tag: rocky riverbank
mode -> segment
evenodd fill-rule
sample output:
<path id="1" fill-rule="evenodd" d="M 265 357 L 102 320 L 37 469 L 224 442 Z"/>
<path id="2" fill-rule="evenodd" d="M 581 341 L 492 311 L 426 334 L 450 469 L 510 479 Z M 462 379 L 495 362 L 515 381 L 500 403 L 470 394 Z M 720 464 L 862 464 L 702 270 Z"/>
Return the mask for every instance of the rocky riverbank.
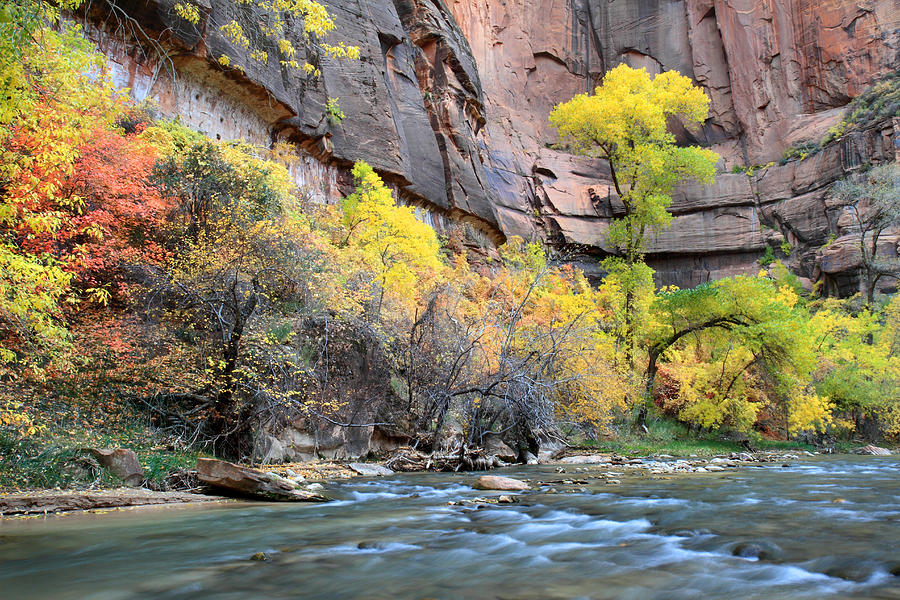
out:
<path id="1" fill-rule="evenodd" d="M 128 488 L 116 488 L 99 490 L 46 490 L 17 493 L 0 494 L 0 518 L 55 514 L 76 511 L 102 511 L 127 507 L 165 505 L 180 505 L 229 501 L 226 497 L 186 492 L 166 492 Z"/>
<path id="2" fill-rule="evenodd" d="M 513 492 L 571 493 L 581 486 L 603 482 L 608 485 L 617 485 L 630 478 L 668 479 L 680 475 L 731 471 L 757 465 L 780 463 L 787 468 L 789 462 L 817 456 L 809 451 L 793 452 L 764 451 L 752 453 L 731 453 L 710 457 L 676 457 L 664 454 L 657 454 L 642 458 L 632 458 L 611 454 L 573 454 L 544 464 L 554 467 L 559 477 L 546 477 L 518 480 L 472 473 L 472 485 L 480 489 Z M 126 507 L 236 501 L 241 500 L 217 494 L 226 493 L 223 487 L 207 487 L 195 486 L 188 490 L 163 492 L 145 489 L 123 488 L 96 490 L 48 490 L 0 494 L 0 517 L 43 515 L 76 511 L 100 511 Z M 294 494 L 279 498 L 269 498 L 237 485 L 231 493 L 243 493 L 244 499 L 268 499 L 314 501 L 327 501 L 327 497 L 319 495 L 326 483 L 361 477 L 387 476 L 395 474 L 380 463 L 344 463 L 329 461 L 309 461 L 311 462 L 261 466 L 254 469 L 230 465 L 249 475 L 249 480 L 268 482 L 280 488 L 295 490 Z M 493 487 L 482 482 L 495 479 L 522 483 L 521 487 Z M 890 451 L 875 446 L 858 449 L 862 453 L 880 455 Z M 226 465 L 230 464 L 203 458 L 206 462 Z M 195 480 L 197 473 L 193 472 L 189 478 Z"/>

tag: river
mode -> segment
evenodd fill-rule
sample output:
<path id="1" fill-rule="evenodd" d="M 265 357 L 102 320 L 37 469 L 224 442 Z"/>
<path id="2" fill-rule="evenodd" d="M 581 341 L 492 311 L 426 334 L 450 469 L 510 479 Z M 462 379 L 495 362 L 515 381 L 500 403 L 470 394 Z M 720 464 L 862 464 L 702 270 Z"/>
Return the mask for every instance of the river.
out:
<path id="1" fill-rule="evenodd" d="M 314 598 L 547 600 L 581 598 L 688 599 L 737 598 L 900 598 L 900 461 L 895 457 L 821 457 L 718 473 L 699 473 L 666 478 L 632 477 L 610 485 L 568 465 L 566 475 L 549 466 L 508 468 L 498 473 L 542 482 L 582 476 L 588 484 L 554 484 L 555 493 L 531 492 L 512 505 L 448 504 L 487 495 L 470 487 L 477 474 L 410 474 L 375 480 L 359 479 L 329 486 L 326 491 L 339 500 L 323 505 L 236 504 L 180 509 L 133 510 L 110 514 L 0 521 L 0 599 L 105 600 Z M 256 552 L 267 553 L 268 561 L 248 560 Z"/>

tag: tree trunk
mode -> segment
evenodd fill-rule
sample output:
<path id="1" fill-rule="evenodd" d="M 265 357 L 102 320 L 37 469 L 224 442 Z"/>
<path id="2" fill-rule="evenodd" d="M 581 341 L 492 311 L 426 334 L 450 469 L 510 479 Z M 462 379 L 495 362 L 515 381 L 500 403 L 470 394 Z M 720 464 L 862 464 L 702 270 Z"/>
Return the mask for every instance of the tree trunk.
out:
<path id="1" fill-rule="evenodd" d="M 244 429 L 241 416 L 236 413 L 235 406 L 235 372 L 237 368 L 240 355 L 240 345 L 244 329 L 250 317 L 255 310 L 258 300 L 256 290 L 249 295 L 243 306 L 238 306 L 235 312 L 235 324 L 227 342 L 223 349 L 223 357 L 224 365 L 221 376 L 221 383 L 214 407 L 215 414 L 212 425 L 212 432 L 215 437 L 214 450 L 217 454 L 228 455 L 237 448 L 236 439 Z M 232 427 L 232 422 L 239 427 Z"/>

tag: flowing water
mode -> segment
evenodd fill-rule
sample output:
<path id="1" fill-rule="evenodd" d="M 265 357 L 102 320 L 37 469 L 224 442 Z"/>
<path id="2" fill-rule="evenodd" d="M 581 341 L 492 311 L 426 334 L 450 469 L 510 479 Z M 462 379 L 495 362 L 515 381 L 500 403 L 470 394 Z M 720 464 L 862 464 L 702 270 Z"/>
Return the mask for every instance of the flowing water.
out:
<path id="1" fill-rule="evenodd" d="M 169 599 L 322 598 L 410 599 L 729 598 L 900 598 L 900 461 L 891 457 L 841 457 L 808 459 L 732 472 L 684 475 L 667 479 L 623 478 L 621 485 L 609 485 L 569 466 L 563 476 L 548 466 L 512 469 L 502 473 L 541 482 L 583 476 L 588 485 L 553 484 L 557 493 L 532 492 L 513 505 L 447 504 L 486 495 L 469 487 L 477 475 L 417 474 L 341 483 L 327 489 L 339 501 L 322 505 L 228 505 L 0 522 L 0 599 Z M 248 560 L 256 552 L 266 552 L 268 562 Z"/>

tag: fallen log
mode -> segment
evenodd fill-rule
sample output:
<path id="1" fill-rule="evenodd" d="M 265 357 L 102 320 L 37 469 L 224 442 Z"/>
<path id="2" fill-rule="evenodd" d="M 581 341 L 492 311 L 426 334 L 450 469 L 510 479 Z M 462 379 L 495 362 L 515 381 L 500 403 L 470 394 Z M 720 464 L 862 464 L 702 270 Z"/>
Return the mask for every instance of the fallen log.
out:
<path id="1" fill-rule="evenodd" d="M 385 462 L 385 466 L 392 471 L 407 472 L 428 471 L 447 472 L 470 471 L 481 471 L 500 467 L 509 466 L 495 455 L 487 455 L 483 449 L 477 448 L 470 449 L 466 448 L 459 449 L 446 453 L 435 453 L 427 454 L 409 447 L 402 447 L 395 450 L 390 458 Z"/>

